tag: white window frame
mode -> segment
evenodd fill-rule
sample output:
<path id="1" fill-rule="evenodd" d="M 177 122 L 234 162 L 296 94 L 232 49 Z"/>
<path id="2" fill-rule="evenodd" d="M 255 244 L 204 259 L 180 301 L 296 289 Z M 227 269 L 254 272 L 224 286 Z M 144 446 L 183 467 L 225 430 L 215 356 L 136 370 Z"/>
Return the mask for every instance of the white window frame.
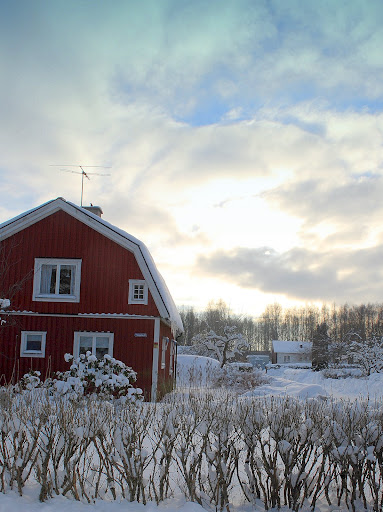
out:
<path id="1" fill-rule="evenodd" d="M 136 280 L 130 279 L 129 282 L 129 289 L 128 304 L 143 304 L 147 305 L 148 303 L 148 288 L 147 284 L 145 280 Z M 142 299 L 138 299 L 134 297 L 135 286 L 143 286 L 143 297 Z"/>
<path id="2" fill-rule="evenodd" d="M 163 337 L 162 340 L 162 344 L 161 363 L 161 369 L 165 369 L 166 365 L 166 353 L 169 342 L 169 338 L 167 337 Z"/>
<path id="3" fill-rule="evenodd" d="M 45 358 L 46 338 L 47 331 L 22 331 L 21 334 L 20 357 Z M 28 335 L 41 335 L 41 350 L 27 350 L 27 339 Z"/>
<path id="4" fill-rule="evenodd" d="M 290 363 L 291 361 L 291 356 L 289 355 L 284 355 L 284 363 Z"/>
<path id="5" fill-rule="evenodd" d="M 52 302 L 73 302 L 77 303 L 80 302 L 80 292 L 81 270 L 81 266 L 82 260 L 80 259 L 43 258 L 35 258 L 34 276 L 33 295 L 32 299 L 35 301 Z M 70 265 L 75 266 L 75 285 L 73 294 L 61 294 L 41 293 L 42 267 L 44 265 L 57 265 L 58 269 L 62 265 Z M 60 273 L 61 272 L 57 271 L 56 278 L 56 287 L 58 286 Z"/>
<path id="6" fill-rule="evenodd" d="M 74 358 L 78 358 L 80 354 L 80 337 L 82 336 L 93 337 L 92 344 L 92 354 L 96 355 L 96 337 L 105 337 L 109 338 L 109 345 L 108 354 L 113 357 L 114 333 L 108 332 L 90 332 L 80 331 L 78 332 L 74 332 L 74 350 L 73 352 Z"/>

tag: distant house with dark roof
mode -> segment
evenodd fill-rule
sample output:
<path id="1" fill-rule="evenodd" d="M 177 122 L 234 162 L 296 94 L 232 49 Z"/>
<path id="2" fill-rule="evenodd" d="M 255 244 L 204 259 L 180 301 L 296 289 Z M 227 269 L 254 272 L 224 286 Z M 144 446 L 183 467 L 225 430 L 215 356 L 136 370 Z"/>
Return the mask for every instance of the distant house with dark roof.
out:
<path id="1" fill-rule="evenodd" d="M 20 291 L 16 291 L 9 307 L 0 309 L 0 320 L 13 319 L 4 324 L 0 332 L 0 374 L 8 381 L 15 380 L 31 369 L 40 371 L 43 377 L 51 372 L 69 369 L 63 354 L 70 353 L 77 357 L 88 350 L 98 357 L 108 354 L 130 366 L 138 373 L 137 385 L 143 389 L 147 399 L 155 400 L 157 396 L 173 386 L 175 369 L 176 339 L 183 331 L 182 321 L 169 291 L 146 246 L 136 238 L 103 220 L 101 207 L 83 208 L 59 198 L 48 202 L 0 225 L 0 243 L 11 264 L 2 284 L 5 290 L 29 275 Z"/>
<path id="2" fill-rule="evenodd" d="M 311 363 L 312 343 L 305 341 L 301 342 L 297 341 L 290 341 L 272 340 L 272 363 L 275 364 L 302 363 Z"/>

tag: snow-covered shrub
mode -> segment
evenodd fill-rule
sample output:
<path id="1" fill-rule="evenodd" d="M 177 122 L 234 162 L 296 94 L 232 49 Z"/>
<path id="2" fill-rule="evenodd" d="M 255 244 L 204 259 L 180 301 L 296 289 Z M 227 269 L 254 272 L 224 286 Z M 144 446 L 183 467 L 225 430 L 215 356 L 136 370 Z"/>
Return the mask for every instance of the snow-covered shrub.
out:
<path id="1" fill-rule="evenodd" d="M 362 372 L 360 368 L 356 368 L 351 366 L 345 366 L 341 367 L 331 368 L 327 368 L 322 371 L 322 375 L 326 378 L 331 379 L 343 379 L 351 377 L 354 378 L 358 378 L 362 376 Z"/>
<path id="2" fill-rule="evenodd" d="M 4 310 L 3 311 L 10 307 L 10 299 L 0 298 L 0 310 Z M 5 319 L 0 319 L 0 326 L 7 324 Z"/>
<path id="3" fill-rule="evenodd" d="M 263 384 L 267 383 L 269 379 L 266 375 L 265 371 L 254 367 L 248 363 L 228 363 L 223 368 L 215 369 L 212 380 L 213 387 L 225 387 L 237 393 L 243 393 Z"/>
<path id="4" fill-rule="evenodd" d="M 214 375 L 214 371 L 220 366 L 218 361 L 215 359 L 202 356 L 188 355 L 177 355 L 177 387 L 198 388 L 212 385 L 211 384 L 212 376 Z"/>
<path id="5" fill-rule="evenodd" d="M 40 379 L 41 373 L 41 372 L 33 370 L 30 371 L 30 372 L 24 375 L 16 386 L 17 389 L 26 390 L 31 390 L 35 388 L 38 388 L 42 386 L 42 383 Z"/>
<path id="6" fill-rule="evenodd" d="M 125 397 L 130 400 L 135 400 L 142 397 L 142 390 L 139 388 L 134 388 L 132 383 L 136 381 L 137 374 L 132 368 L 127 366 L 122 362 L 106 354 L 103 359 L 99 359 L 88 351 L 86 355 L 81 354 L 79 358 L 74 359 L 71 354 L 65 354 L 65 360 L 68 362 L 72 361 L 70 370 L 63 372 L 58 372 L 50 384 L 54 390 L 61 394 L 78 396 L 87 395 L 94 393 L 103 398 L 114 397 L 118 398 Z"/>
<path id="7" fill-rule="evenodd" d="M 10 307 L 10 301 L 9 299 L 1 298 L 0 299 L 0 309 L 4 309 Z"/>

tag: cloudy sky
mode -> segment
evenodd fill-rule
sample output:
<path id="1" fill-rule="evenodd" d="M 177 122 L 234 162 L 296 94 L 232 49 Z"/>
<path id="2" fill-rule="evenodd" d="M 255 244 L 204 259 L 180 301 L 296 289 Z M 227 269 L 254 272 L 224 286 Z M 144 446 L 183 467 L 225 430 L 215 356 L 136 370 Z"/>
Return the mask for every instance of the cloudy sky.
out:
<path id="1" fill-rule="evenodd" d="M 58 0 L 2 2 L 0 18 L 0 222 L 58 196 L 80 204 L 81 176 L 59 170 L 70 165 L 108 166 L 112 169 L 88 169 L 108 176 L 93 176 L 85 182 L 84 204 L 100 204 L 106 219 L 145 241 L 178 304 L 203 308 L 210 299 L 224 299 L 236 312 L 257 315 L 269 302 L 280 301 L 283 305 L 320 302 L 374 302 L 383 300 L 383 9 L 382 0 L 140 0 Z"/>

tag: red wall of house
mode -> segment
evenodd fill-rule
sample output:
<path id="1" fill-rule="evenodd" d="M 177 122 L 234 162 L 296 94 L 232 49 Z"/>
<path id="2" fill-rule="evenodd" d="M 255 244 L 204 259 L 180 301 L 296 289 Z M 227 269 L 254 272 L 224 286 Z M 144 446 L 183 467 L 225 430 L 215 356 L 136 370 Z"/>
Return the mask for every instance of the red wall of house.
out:
<path id="1" fill-rule="evenodd" d="M 9 284 L 19 281 L 21 277 L 28 276 L 21 290 L 12 299 L 12 309 L 29 311 L 73 314 L 82 313 L 125 313 L 143 315 L 158 316 L 158 310 L 149 291 L 148 305 L 128 305 L 129 279 L 144 279 L 133 254 L 63 211 L 59 211 L 36 223 L 2 242 L 4 252 L 9 255 L 11 264 L 4 288 L 7 289 Z M 65 303 L 32 301 L 34 258 L 82 258 L 80 299 L 80 303 Z"/>
<path id="2" fill-rule="evenodd" d="M 114 332 L 114 343 L 113 356 L 134 369 L 137 373 L 137 386 L 150 393 L 152 380 L 151 376 L 153 355 L 154 320 L 146 319 L 101 319 L 74 317 L 62 317 L 12 316 L 7 320 L 7 324 L 2 327 L 0 339 L 0 375 L 4 375 L 5 381 L 9 382 L 13 377 L 17 380 L 32 369 L 40 371 L 43 379 L 52 372 L 68 370 L 70 365 L 64 361 L 64 354 L 69 353 L 73 354 L 74 332 L 80 331 L 97 332 Z M 20 347 L 21 331 L 47 331 L 46 342 L 45 358 L 32 358 L 20 357 Z M 135 333 L 146 333 L 148 337 L 135 337 Z"/>

